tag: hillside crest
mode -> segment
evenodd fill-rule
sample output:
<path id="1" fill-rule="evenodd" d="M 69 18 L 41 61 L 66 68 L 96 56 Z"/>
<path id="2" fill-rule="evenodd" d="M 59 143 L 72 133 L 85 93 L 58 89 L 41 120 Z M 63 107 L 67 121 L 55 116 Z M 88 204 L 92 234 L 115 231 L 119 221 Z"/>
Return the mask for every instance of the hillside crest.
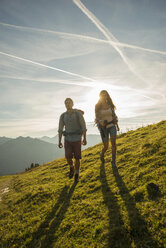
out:
<path id="1" fill-rule="evenodd" d="M 165 222 L 165 201 L 164 197 L 165 191 L 165 168 L 166 162 L 165 158 L 166 150 L 166 120 L 156 124 L 145 127 L 119 135 L 117 141 L 118 152 L 117 160 L 118 168 L 112 168 L 111 163 L 111 150 L 107 151 L 105 164 L 101 164 L 99 157 L 99 153 L 102 147 L 102 143 L 89 148 L 83 152 L 79 184 L 74 184 L 73 180 L 68 180 L 68 175 L 69 169 L 66 163 L 65 159 L 58 159 L 24 173 L 13 176 L 0 177 L 0 188 L 8 181 L 10 191 L 3 195 L 0 205 L 0 247 L 38 247 L 61 248 L 66 247 L 70 248 L 74 247 L 107 248 L 111 247 L 136 248 L 145 247 L 162 248 L 165 244 L 165 230 L 164 226 Z"/>

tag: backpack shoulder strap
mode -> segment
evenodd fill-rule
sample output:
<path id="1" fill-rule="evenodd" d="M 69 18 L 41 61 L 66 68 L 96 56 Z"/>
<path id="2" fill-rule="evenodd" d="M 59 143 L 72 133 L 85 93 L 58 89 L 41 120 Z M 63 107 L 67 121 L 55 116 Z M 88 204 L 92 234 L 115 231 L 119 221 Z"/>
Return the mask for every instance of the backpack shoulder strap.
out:
<path id="1" fill-rule="evenodd" d="M 64 123 L 64 118 L 66 113 L 67 112 L 62 113 L 61 118 L 62 116 L 62 120 Z"/>
<path id="2" fill-rule="evenodd" d="M 75 117 L 76 115 L 77 122 L 79 125 L 80 131 L 82 128 L 81 127 L 79 115 L 79 111 L 82 115 L 81 111 L 80 111 L 76 109 L 75 109 L 74 113 L 75 111 Z"/>
<path id="3" fill-rule="evenodd" d="M 78 111 L 76 109 L 74 112 L 76 116 L 78 124 L 79 123 L 80 124 Z"/>

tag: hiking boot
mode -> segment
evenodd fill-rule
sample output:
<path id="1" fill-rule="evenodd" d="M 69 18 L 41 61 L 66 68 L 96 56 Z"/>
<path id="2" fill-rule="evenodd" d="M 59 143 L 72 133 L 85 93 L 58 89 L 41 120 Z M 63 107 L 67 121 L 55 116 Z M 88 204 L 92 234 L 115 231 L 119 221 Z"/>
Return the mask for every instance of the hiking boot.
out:
<path id="1" fill-rule="evenodd" d="M 73 177 L 74 173 L 74 167 L 70 167 L 69 178 L 70 179 Z"/>
<path id="2" fill-rule="evenodd" d="M 79 175 L 77 174 L 75 174 L 75 182 L 76 184 L 79 180 Z"/>
<path id="3" fill-rule="evenodd" d="M 101 152 L 100 155 L 100 159 L 102 163 L 105 163 L 104 154 L 103 156 Z"/>

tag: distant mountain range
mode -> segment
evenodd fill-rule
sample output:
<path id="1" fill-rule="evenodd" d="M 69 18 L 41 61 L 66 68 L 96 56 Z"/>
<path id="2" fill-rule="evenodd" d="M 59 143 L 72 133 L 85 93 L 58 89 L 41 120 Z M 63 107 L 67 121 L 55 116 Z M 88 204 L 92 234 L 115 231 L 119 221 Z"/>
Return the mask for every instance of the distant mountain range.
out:
<path id="1" fill-rule="evenodd" d="M 10 174 L 14 174 L 26 170 L 24 169 L 30 167 L 31 163 L 35 163 L 42 164 L 54 159 L 58 158 L 63 157 L 64 152 L 63 149 L 60 149 L 55 145 L 41 140 L 28 137 L 27 138 L 21 137 L 19 137 L 15 139 L 11 139 L 0 145 L 0 175 Z"/>
<path id="2" fill-rule="evenodd" d="M 87 144 L 86 146 L 82 146 L 82 148 L 83 150 L 88 148 L 89 147 L 90 147 L 100 142 L 101 142 L 101 140 L 100 135 L 92 134 L 88 134 L 87 137 Z M 51 138 L 47 136 L 43 136 L 42 138 L 39 138 L 40 140 L 54 144 L 58 144 L 58 135 L 55 136 Z"/>
<path id="3" fill-rule="evenodd" d="M 13 174 L 21 172 L 30 167 L 32 163 L 36 163 L 41 165 L 48 162 L 58 158 L 64 157 L 64 149 L 59 149 L 57 145 L 58 143 L 58 135 L 51 138 L 46 136 L 39 138 L 23 137 L 19 137 L 14 139 L 6 137 L 0 137 L 0 176 L 9 174 Z M 87 135 L 87 139 L 88 143 L 86 146 L 82 146 L 82 149 L 85 149 L 98 143 L 101 142 L 100 135 Z"/>
<path id="4" fill-rule="evenodd" d="M 0 145 L 5 143 L 10 140 L 12 140 L 12 138 L 2 137 L 0 137 Z"/>
<path id="5" fill-rule="evenodd" d="M 53 137 L 44 136 L 38 139 L 40 139 L 40 140 L 54 144 L 58 144 L 58 135 L 57 135 Z"/>

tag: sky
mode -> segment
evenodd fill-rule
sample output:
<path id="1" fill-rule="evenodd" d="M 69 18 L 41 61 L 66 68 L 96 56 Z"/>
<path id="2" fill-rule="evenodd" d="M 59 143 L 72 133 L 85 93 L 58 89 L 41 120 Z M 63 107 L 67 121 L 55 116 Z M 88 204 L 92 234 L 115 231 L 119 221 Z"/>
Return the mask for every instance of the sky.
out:
<path id="1" fill-rule="evenodd" d="M 28 136 L 37 137 L 45 135 L 50 136 L 56 136 L 60 114 L 65 111 L 64 101 L 66 97 L 71 97 L 74 101 L 74 107 L 85 111 L 84 115 L 89 133 L 98 133 L 97 129 L 94 125 L 94 108 L 99 98 L 99 92 L 104 89 L 108 91 L 116 107 L 121 129 L 155 123 L 166 118 L 166 16 L 166 0 L 160 0 L 81 0 L 0 0 L 0 136 L 14 137 L 21 136 Z"/>

